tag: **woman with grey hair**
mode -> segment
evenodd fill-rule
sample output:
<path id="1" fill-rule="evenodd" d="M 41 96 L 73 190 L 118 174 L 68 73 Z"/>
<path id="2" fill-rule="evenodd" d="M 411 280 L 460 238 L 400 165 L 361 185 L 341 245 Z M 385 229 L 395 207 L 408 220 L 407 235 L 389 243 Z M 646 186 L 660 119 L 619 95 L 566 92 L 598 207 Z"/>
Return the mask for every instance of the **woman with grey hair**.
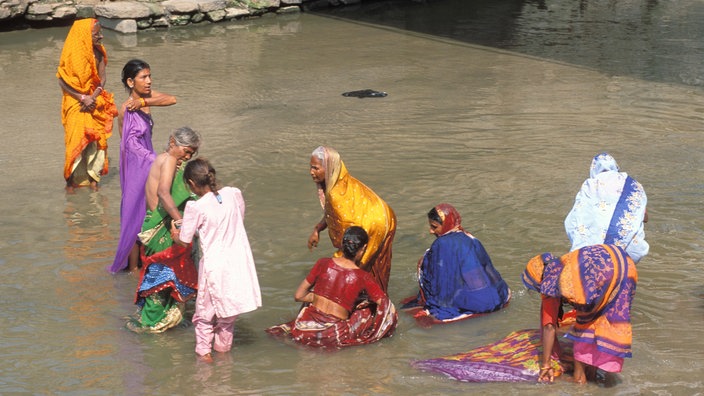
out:
<path id="1" fill-rule="evenodd" d="M 147 204 L 147 211 L 139 238 L 143 245 L 139 256 L 143 264 L 136 294 L 136 303 L 140 308 L 139 313 L 126 324 L 128 328 L 136 332 L 160 333 L 181 323 L 186 301 L 194 297 L 197 289 L 197 273 L 191 252 L 191 246 L 181 246 L 174 243 L 171 234 L 180 224 L 186 203 L 195 196 L 186 188 L 183 179 L 184 163 L 192 158 L 200 147 L 200 135 L 189 127 L 183 127 L 174 131 L 169 137 L 166 151 L 158 155 L 152 164 L 145 188 Z"/>
<path id="2" fill-rule="evenodd" d="M 341 250 L 343 233 L 347 227 L 354 225 L 362 227 L 368 234 L 369 243 L 360 263 L 360 268 L 370 273 L 385 293 L 388 288 L 392 254 L 392 245 L 396 229 L 396 216 L 391 207 L 370 188 L 357 179 L 350 175 L 338 152 L 332 147 L 320 146 L 312 152 L 310 162 L 310 174 L 317 187 L 319 200 L 324 212 L 322 219 L 316 224 L 308 240 L 308 246 L 311 250 L 318 245 L 320 232 L 326 229 L 334 247 Z M 342 251 L 338 250 L 333 257 L 342 257 Z"/>

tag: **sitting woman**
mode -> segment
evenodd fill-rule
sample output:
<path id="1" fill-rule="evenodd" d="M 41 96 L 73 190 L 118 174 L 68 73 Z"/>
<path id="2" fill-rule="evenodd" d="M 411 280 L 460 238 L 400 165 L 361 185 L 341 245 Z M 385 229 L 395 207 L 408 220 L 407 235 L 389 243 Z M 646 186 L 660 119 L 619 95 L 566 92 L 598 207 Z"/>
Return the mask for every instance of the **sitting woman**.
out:
<path id="1" fill-rule="evenodd" d="M 555 372 L 550 358 L 554 356 L 562 357 L 556 336 L 561 300 L 574 307 L 576 322 L 565 336 L 573 341 L 574 379 L 576 383 L 584 383 L 589 379 L 595 379 L 597 368 L 609 373 L 620 373 L 625 357 L 631 357 L 632 330 L 630 312 L 637 282 L 637 273 L 635 263 L 625 250 L 615 245 L 593 245 L 581 248 L 559 257 L 553 257 L 549 252 L 536 256 L 529 261 L 523 274 L 523 283 L 530 289 L 541 293 L 541 319 L 543 348 L 540 361 L 541 367 L 538 380 L 542 382 L 554 382 Z"/>
<path id="2" fill-rule="evenodd" d="M 397 323 L 397 316 L 395 308 L 381 288 L 369 273 L 359 268 L 360 261 L 365 251 L 369 239 L 365 230 L 357 226 L 351 226 L 345 232 L 342 239 L 342 257 L 324 258 L 318 260 L 308 275 L 301 283 L 295 293 L 295 300 L 306 304 L 293 321 L 268 328 L 267 333 L 276 336 L 286 336 L 298 343 L 309 346 L 338 348 L 348 346 L 368 344 L 392 335 Z"/>
<path id="3" fill-rule="evenodd" d="M 449 322 L 467 318 L 479 314 L 492 312 L 501 309 L 510 301 L 510 291 L 506 283 L 493 265 L 489 256 L 480 241 L 462 229 L 460 215 L 452 205 L 443 203 L 430 210 L 428 214 L 430 233 L 435 235 L 436 239 L 418 263 L 418 274 L 420 290 L 417 296 L 406 299 L 403 308 L 417 310 L 415 315 L 417 319 L 428 318 L 440 322 Z"/>

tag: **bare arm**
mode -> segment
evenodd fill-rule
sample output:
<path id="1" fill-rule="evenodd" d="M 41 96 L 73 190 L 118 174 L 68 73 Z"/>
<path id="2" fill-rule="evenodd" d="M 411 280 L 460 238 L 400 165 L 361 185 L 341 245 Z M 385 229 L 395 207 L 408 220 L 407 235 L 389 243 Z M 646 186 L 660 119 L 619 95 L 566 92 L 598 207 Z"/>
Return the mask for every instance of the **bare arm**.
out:
<path id="1" fill-rule="evenodd" d="M 325 220 L 325 216 L 323 214 L 323 218 L 315 226 L 313 231 L 309 237 L 308 246 L 309 250 L 311 250 L 318 245 L 319 241 L 319 233 L 327 228 L 327 225 Z"/>
<path id="2" fill-rule="evenodd" d="M 105 60 L 102 56 L 102 55 L 98 58 L 96 58 L 97 62 L 97 67 L 98 73 L 100 80 L 101 81 L 99 86 L 102 90 L 104 87 L 106 83 L 106 64 Z"/>
<path id="3" fill-rule="evenodd" d="M 311 284 L 305 278 L 298 287 L 294 295 L 295 301 L 313 303 L 314 297 L 314 293 L 310 291 Z"/>
<path id="4" fill-rule="evenodd" d="M 138 98 L 136 100 L 130 96 L 130 97 L 125 103 L 126 109 L 130 111 L 135 111 L 144 108 L 154 106 L 170 106 L 176 104 L 177 100 L 175 96 L 155 91 L 152 91 L 150 96 Z"/>
<path id="5" fill-rule="evenodd" d="M 152 91 L 150 96 L 144 98 L 147 106 L 169 106 L 173 105 L 177 103 L 177 98 L 172 95 L 156 91 Z"/>
<path id="6" fill-rule="evenodd" d="M 547 382 L 552 383 L 554 379 L 554 371 L 551 365 L 551 357 L 554 351 L 559 355 L 559 344 L 556 337 L 559 309 L 561 303 L 559 298 L 545 296 L 541 294 L 541 315 L 542 337 L 542 353 L 539 361 L 540 365 L 540 369 L 538 377 L 538 382 Z"/>

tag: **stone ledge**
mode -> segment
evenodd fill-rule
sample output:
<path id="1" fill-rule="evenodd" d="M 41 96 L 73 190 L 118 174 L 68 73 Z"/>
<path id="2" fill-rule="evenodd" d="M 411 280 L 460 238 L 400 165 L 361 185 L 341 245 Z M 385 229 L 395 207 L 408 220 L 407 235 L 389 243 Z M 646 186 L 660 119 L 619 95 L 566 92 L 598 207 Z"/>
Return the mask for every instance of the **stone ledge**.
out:
<path id="1" fill-rule="evenodd" d="M 277 14 L 295 13 L 307 10 L 341 6 L 361 3 L 363 0 L 142 0 L 115 1 L 97 0 L 0 0 L 0 29 L 11 30 L 24 28 L 63 25 L 69 25 L 77 18 L 94 17 L 99 19 L 104 28 L 127 34 L 133 34 L 140 30 L 166 28 L 204 22 L 218 22 L 260 16 L 268 13 Z"/>

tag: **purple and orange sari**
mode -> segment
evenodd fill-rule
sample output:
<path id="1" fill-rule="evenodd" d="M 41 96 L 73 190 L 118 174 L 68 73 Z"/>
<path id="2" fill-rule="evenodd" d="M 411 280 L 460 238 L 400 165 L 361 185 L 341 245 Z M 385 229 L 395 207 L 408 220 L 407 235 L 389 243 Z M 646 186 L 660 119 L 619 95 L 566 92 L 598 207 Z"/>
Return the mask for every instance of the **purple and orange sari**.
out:
<path id="1" fill-rule="evenodd" d="M 606 371 L 620 371 L 621 359 L 631 357 L 632 331 L 630 312 L 638 278 L 635 264 L 623 248 L 613 245 L 592 245 L 573 251 L 556 259 L 549 253 L 534 257 L 528 264 L 523 274 L 523 282 L 529 288 L 551 297 L 560 297 L 574 308 L 576 315 L 576 322 L 565 336 L 574 341 L 574 351 L 595 351 L 594 361 L 583 361 L 591 366 L 596 361 L 612 360 L 619 369 Z"/>

